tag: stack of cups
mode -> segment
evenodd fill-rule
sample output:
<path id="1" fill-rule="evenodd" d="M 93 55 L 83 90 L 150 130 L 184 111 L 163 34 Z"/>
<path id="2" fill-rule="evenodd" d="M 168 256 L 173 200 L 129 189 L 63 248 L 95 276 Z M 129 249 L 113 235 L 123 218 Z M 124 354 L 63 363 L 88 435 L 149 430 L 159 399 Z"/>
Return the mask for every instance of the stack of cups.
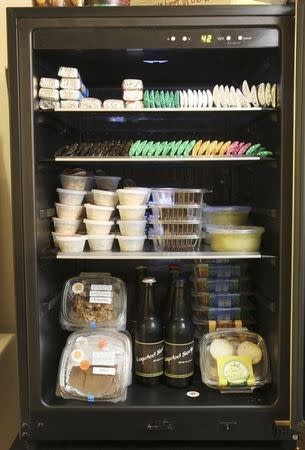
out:
<path id="1" fill-rule="evenodd" d="M 60 96 L 59 95 L 59 91 L 60 83 L 58 79 L 54 78 L 50 78 L 42 77 L 39 84 L 40 87 L 39 92 L 39 100 L 40 98 L 39 106 L 41 109 L 46 110 L 54 109 L 60 105 L 59 100 Z"/>
<path id="2" fill-rule="evenodd" d="M 85 85 L 82 82 L 78 69 L 69 67 L 60 67 L 58 72 L 58 76 L 61 77 L 60 86 L 60 97 L 61 101 L 60 105 L 62 109 L 63 108 L 75 109 L 79 108 L 79 102 L 83 99 L 89 97 L 89 92 Z"/>
<path id="3" fill-rule="evenodd" d="M 122 84 L 123 94 L 123 99 L 125 102 L 125 107 L 128 109 L 140 109 L 144 108 L 143 97 L 143 84 L 142 80 L 136 79 L 125 79 Z"/>

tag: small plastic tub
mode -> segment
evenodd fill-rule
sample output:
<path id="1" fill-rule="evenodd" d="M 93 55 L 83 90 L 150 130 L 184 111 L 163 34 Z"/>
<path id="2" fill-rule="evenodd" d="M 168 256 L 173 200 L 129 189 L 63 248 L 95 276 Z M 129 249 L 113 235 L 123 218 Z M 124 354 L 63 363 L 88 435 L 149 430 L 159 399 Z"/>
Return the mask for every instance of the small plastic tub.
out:
<path id="1" fill-rule="evenodd" d="M 249 212 L 251 211 L 251 207 L 245 206 L 218 206 L 214 207 L 210 206 L 206 206 L 203 211 L 208 224 L 223 225 L 235 225 L 239 226 L 243 225 L 247 225 L 248 221 Z"/>
<path id="2" fill-rule="evenodd" d="M 234 277 L 232 278 L 238 277 L 246 273 L 246 265 L 236 264 L 215 264 L 203 263 L 199 263 L 194 265 L 194 273 L 196 277 L 201 278 L 227 278 Z"/>
<path id="3" fill-rule="evenodd" d="M 108 221 L 113 213 L 114 209 L 113 207 L 105 206 L 100 206 L 89 204 L 85 204 L 87 219 L 91 220 L 104 221 Z"/>
<path id="4" fill-rule="evenodd" d="M 151 235 L 149 239 L 153 240 L 154 247 L 157 252 L 161 251 L 182 252 L 191 252 L 198 251 L 200 246 L 201 240 L 201 235 L 179 236 L 155 236 Z"/>
<path id="5" fill-rule="evenodd" d="M 97 221 L 86 219 L 84 219 L 84 221 L 88 235 L 107 235 L 111 232 L 111 228 L 114 224 L 114 221 Z"/>
<path id="6" fill-rule="evenodd" d="M 219 308 L 230 308 L 239 307 L 249 303 L 248 300 L 248 296 L 238 293 L 227 293 L 223 294 L 204 292 L 199 292 L 193 291 L 192 294 L 193 300 L 193 304 L 197 307 L 203 307 L 203 306 Z"/>
<path id="7" fill-rule="evenodd" d="M 88 235 L 88 240 L 89 246 L 91 251 L 111 251 L 112 249 L 113 243 L 115 236 L 116 235 Z"/>
<path id="8" fill-rule="evenodd" d="M 261 244 L 261 240 L 264 229 L 263 227 L 249 226 L 208 226 L 207 229 L 210 239 L 211 250 L 217 252 L 241 252 L 239 253 L 255 252 L 259 251 Z"/>
<path id="9" fill-rule="evenodd" d="M 162 205 L 151 203 L 150 205 L 154 218 L 157 219 L 169 221 L 175 221 L 182 220 L 180 221 L 189 220 L 197 220 L 201 219 L 202 213 L 202 205 L 181 205 L 183 204 L 177 205 Z"/>
<path id="10" fill-rule="evenodd" d="M 143 220 L 145 216 L 146 209 L 147 209 L 146 205 L 131 206 L 123 205 L 118 205 L 117 208 L 120 214 L 121 219 L 124 221 L 129 220 L 134 221 Z"/>
<path id="11" fill-rule="evenodd" d="M 57 203 L 55 203 L 55 205 L 57 213 L 58 218 L 65 219 L 71 219 L 73 220 L 82 218 L 84 215 L 84 207 L 82 206 L 68 205 Z"/>
<path id="12" fill-rule="evenodd" d="M 60 180 L 63 188 L 69 190 L 83 191 L 86 190 L 86 191 L 91 189 L 93 184 L 94 178 L 95 177 L 89 176 L 76 175 L 60 174 Z"/>
<path id="13" fill-rule="evenodd" d="M 169 236 L 180 235 L 197 235 L 201 233 L 202 229 L 202 223 L 200 219 L 195 220 L 183 221 L 166 221 L 150 219 L 149 223 L 153 226 L 153 233 L 157 235 L 165 235 Z"/>
<path id="14" fill-rule="evenodd" d="M 148 202 L 151 194 L 151 189 L 146 187 L 139 187 L 135 186 L 131 187 L 126 186 L 125 188 L 124 186 L 124 190 L 141 191 L 146 193 L 145 202 L 146 203 Z"/>
<path id="15" fill-rule="evenodd" d="M 85 194 L 88 192 L 84 191 L 68 190 L 60 188 L 56 188 L 59 196 L 60 204 L 70 205 L 79 206 L 82 204 Z"/>
<path id="16" fill-rule="evenodd" d="M 197 278 L 191 277 L 191 281 L 193 282 L 194 287 L 198 293 L 216 293 L 214 294 L 221 293 L 233 293 L 244 292 L 248 291 L 251 287 L 251 283 L 249 278 L 237 278 L 221 279 L 201 278 Z"/>
<path id="17" fill-rule="evenodd" d="M 228 308 L 201 307 L 193 306 L 193 318 L 198 321 L 203 320 L 214 320 L 219 321 L 242 320 L 242 310 L 240 307 Z"/>
<path id="18" fill-rule="evenodd" d="M 95 180 L 97 188 L 97 189 L 102 190 L 112 191 L 116 191 L 118 187 L 121 177 L 105 176 L 95 176 Z"/>
<path id="19" fill-rule="evenodd" d="M 55 217 L 52 218 L 54 224 L 55 232 L 62 235 L 72 235 L 77 234 L 78 231 L 81 225 L 82 221 L 81 219 L 70 220 L 62 219 Z"/>
<path id="20" fill-rule="evenodd" d="M 120 228 L 120 231 L 123 236 L 139 236 L 144 235 L 145 231 L 146 222 L 147 221 L 144 220 L 140 221 L 119 221 L 117 222 Z"/>
<path id="21" fill-rule="evenodd" d="M 84 251 L 85 244 L 88 237 L 84 235 L 66 236 L 59 236 L 58 234 L 57 238 L 58 246 L 61 252 L 64 253 L 79 253 Z"/>
<path id="22" fill-rule="evenodd" d="M 94 204 L 100 206 L 107 206 L 114 207 L 117 205 L 118 201 L 118 196 L 117 192 L 113 192 L 105 190 L 99 190 L 93 189 L 92 191 Z"/>
<path id="23" fill-rule="evenodd" d="M 152 198 L 154 203 L 167 205 L 172 204 L 203 204 L 203 194 L 210 191 L 203 189 L 188 189 L 176 188 L 178 189 L 172 188 L 161 188 L 159 189 L 152 189 Z"/>
<path id="24" fill-rule="evenodd" d="M 150 193 L 150 189 L 138 188 L 126 188 L 124 189 L 118 189 L 117 191 L 119 198 L 120 205 L 144 205 L 147 201 L 147 199 Z"/>
<path id="25" fill-rule="evenodd" d="M 129 252 L 130 251 L 143 251 L 143 249 L 146 237 L 145 235 L 141 236 L 117 236 L 118 242 L 119 242 L 120 250 L 123 251 Z"/>

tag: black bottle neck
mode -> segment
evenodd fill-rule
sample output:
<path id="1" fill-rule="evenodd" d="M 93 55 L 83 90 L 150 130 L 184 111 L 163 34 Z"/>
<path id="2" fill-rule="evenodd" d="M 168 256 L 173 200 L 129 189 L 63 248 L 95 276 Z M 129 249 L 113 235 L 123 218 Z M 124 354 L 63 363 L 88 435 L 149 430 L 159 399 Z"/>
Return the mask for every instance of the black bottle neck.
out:
<path id="1" fill-rule="evenodd" d="M 155 310 L 154 300 L 153 289 L 153 283 L 143 282 L 144 286 L 144 291 L 143 312 L 143 319 L 152 317 L 156 315 Z"/>
<path id="2" fill-rule="evenodd" d="M 171 316 L 171 320 L 180 319 L 184 319 L 188 318 L 188 313 L 187 306 L 185 301 L 184 282 L 179 280 L 175 282 L 175 291 L 174 300 L 172 306 Z"/>

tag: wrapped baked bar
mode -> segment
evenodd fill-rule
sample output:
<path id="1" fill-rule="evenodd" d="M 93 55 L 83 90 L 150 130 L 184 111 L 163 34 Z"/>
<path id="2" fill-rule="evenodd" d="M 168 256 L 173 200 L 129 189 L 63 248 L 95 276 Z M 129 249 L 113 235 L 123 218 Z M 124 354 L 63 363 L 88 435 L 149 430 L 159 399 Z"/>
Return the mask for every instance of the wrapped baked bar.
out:
<path id="1" fill-rule="evenodd" d="M 124 90 L 123 95 L 123 97 L 124 101 L 128 102 L 133 101 L 142 101 L 143 99 L 143 91 L 141 90 Z"/>
<path id="2" fill-rule="evenodd" d="M 64 109 L 78 109 L 79 107 L 79 101 L 75 100 L 61 100 L 60 105 L 61 108 Z"/>
<path id="3" fill-rule="evenodd" d="M 123 100 L 115 99 L 108 99 L 103 102 L 103 107 L 106 109 L 124 109 L 124 102 Z"/>
<path id="4" fill-rule="evenodd" d="M 39 84 L 41 88 L 54 89 L 59 89 L 59 84 L 60 86 L 59 80 L 54 78 L 50 78 L 42 77 Z"/>
<path id="5" fill-rule="evenodd" d="M 60 67 L 57 75 L 63 78 L 80 78 L 79 73 L 77 68 L 67 67 Z"/>
<path id="6" fill-rule="evenodd" d="M 143 90 L 143 84 L 142 80 L 138 79 L 124 79 L 122 83 L 122 89 L 125 90 Z"/>
<path id="7" fill-rule="evenodd" d="M 102 101 L 96 98 L 90 97 L 88 97 L 81 100 L 79 106 L 82 109 L 94 109 L 92 110 L 101 109 L 102 107 Z"/>
<path id="8" fill-rule="evenodd" d="M 142 109 L 144 108 L 144 104 L 143 101 L 133 101 L 131 102 L 125 102 L 125 107 L 128 109 L 133 110 Z"/>
<path id="9" fill-rule="evenodd" d="M 50 100 L 44 99 L 46 100 L 40 100 L 39 105 L 40 109 L 47 110 L 52 110 L 59 107 L 60 105 L 59 101 L 54 100 Z"/>
<path id="10" fill-rule="evenodd" d="M 79 91 L 78 90 L 64 89 L 65 90 L 60 90 L 60 98 L 63 100 L 73 100 L 78 101 L 84 98 L 84 95 Z"/>
<path id="11" fill-rule="evenodd" d="M 59 100 L 59 91 L 56 89 L 40 88 L 38 94 L 40 99 L 53 100 Z"/>
<path id="12" fill-rule="evenodd" d="M 74 90 L 78 90 L 86 97 L 88 97 L 89 93 L 89 91 L 80 79 L 70 78 L 62 78 L 60 84 L 60 88 L 63 89 Z"/>

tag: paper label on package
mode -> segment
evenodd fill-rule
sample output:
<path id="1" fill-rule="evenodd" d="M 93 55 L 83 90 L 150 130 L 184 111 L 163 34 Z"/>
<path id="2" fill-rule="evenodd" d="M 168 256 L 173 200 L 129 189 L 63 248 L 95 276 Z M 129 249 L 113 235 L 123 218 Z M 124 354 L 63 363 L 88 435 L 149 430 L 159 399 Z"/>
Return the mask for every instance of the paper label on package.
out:
<path id="1" fill-rule="evenodd" d="M 92 353 L 92 365 L 95 366 L 114 366 L 115 364 L 115 354 L 111 352 L 97 351 Z"/>
<path id="2" fill-rule="evenodd" d="M 98 375 L 115 375 L 116 373 L 116 369 L 113 367 L 93 367 L 93 374 Z"/>
<path id="3" fill-rule="evenodd" d="M 90 297 L 103 297 L 110 298 L 114 295 L 113 294 L 111 291 L 90 291 L 89 294 Z"/>
<path id="4" fill-rule="evenodd" d="M 95 284 L 92 284 L 91 287 L 91 291 L 112 291 L 113 287 L 112 285 Z"/>
<path id="5" fill-rule="evenodd" d="M 89 302 L 89 303 L 98 304 L 111 304 L 112 302 L 112 298 L 102 297 L 90 297 Z"/>

